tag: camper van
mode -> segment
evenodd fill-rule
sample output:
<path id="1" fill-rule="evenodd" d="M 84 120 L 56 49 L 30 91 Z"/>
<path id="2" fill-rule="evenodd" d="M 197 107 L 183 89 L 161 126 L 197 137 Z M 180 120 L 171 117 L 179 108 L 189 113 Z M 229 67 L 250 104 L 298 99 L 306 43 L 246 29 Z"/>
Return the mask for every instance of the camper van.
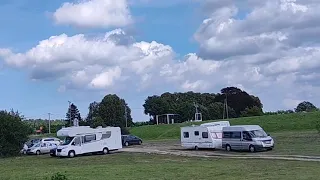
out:
<path id="1" fill-rule="evenodd" d="M 223 127 L 222 148 L 226 149 L 227 151 L 236 150 L 248 150 L 251 152 L 253 152 L 266 149 L 271 150 L 273 149 L 274 145 L 274 140 L 258 125 L 240 125 L 236 126 L 233 126 Z"/>
<path id="2" fill-rule="evenodd" d="M 198 126 L 194 126 L 181 127 L 181 146 L 187 148 L 192 148 L 196 149 L 201 148 L 206 148 L 221 149 L 222 147 L 222 128 L 226 126 L 230 126 L 230 125 L 229 121 L 221 121 L 217 122 L 205 123 Z"/>
<path id="3" fill-rule="evenodd" d="M 57 147 L 55 156 L 60 156 L 73 157 L 77 155 L 91 153 L 101 152 L 105 154 L 109 153 L 109 151 L 121 149 L 122 147 L 121 135 L 121 131 L 119 127 L 108 127 L 104 128 L 100 127 L 94 129 L 87 126 L 76 126 L 70 127 L 60 129 L 57 133 L 57 137 L 63 137 L 65 138 L 63 143 Z"/>

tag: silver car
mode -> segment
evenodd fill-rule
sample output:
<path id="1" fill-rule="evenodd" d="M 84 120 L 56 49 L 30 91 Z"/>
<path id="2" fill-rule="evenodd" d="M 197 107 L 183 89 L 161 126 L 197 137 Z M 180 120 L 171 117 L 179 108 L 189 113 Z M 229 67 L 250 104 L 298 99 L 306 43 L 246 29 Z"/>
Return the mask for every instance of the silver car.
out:
<path id="1" fill-rule="evenodd" d="M 272 150 L 274 147 L 274 142 L 273 138 L 269 135 L 258 125 L 240 125 L 236 126 L 231 126 L 223 127 L 222 146 L 222 148 L 226 149 L 227 151 L 236 150 L 247 150 L 251 152 L 253 152 L 261 150 Z"/>

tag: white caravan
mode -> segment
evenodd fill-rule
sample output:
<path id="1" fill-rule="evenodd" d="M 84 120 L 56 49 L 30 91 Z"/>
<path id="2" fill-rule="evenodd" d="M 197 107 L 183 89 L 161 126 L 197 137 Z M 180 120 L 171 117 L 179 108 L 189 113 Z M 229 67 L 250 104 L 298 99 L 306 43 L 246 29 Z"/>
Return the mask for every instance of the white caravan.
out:
<path id="1" fill-rule="evenodd" d="M 220 121 L 218 122 L 214 122 L 201 124 L 200 126 L 194 126 L 181 127 L 181 146 L 187 148 L 192 148 L 196 149 L 201 148 L 206 148 L 221 149 L 222 147 L 222 128 L 230 125 L 229 121 Z"/>
<path id="2" fill-rule="evenodd" d="M 57 147 L 56 152 L 56 156 L 62 156 L 73 157 L 77 155 L 89 153 L 101 152 L 105 154 L 109 153 L 109 151 L 121 149 L 122 148 L 121 133 L 121 129 L 118 127 L 108 127 L 104 128 L 100 127 L 94 129 L 87 126 L 76 126 L 78 127 L 72 126 L 74 127 L 69 127 L 60 129 L 57 133 L 57 137 L 66 137 L 63 143 Z"/>

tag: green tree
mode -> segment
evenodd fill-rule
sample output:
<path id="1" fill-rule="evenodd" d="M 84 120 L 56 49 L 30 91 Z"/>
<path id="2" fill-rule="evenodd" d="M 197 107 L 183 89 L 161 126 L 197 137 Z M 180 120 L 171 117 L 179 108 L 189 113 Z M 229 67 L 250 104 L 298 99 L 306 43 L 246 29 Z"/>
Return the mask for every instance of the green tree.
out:
<path id="1" fill-rule="evenodd" d="M 0 111 L 0 157 L 7 156 L 11 156 L 18 155 L 18 154 L 22 147 L 25 142 L 27 141 L 28 137 L 32 132 L 32 130 L 28 124 L 22 121 L 20 114 L 4 111 Z"/>
<path id="2" fill-rule="evenodd" d="M 90 123 L 88 124 L 92 124 L 93 123 L 93 119 L 98 116 L 99 104 L 99 103 L 95 101 L 91 103 L 90 103 L 88 108 L 89 110 L 86 120 L 88 122 Z"/>
<path id="3" fill-rule="evenodd" d="M 316 111 L 317 109 L 317 107 L 310 102 L 306 101 L 302 101 L 304 102 L 299 103 L 295 109 L 295 112 L 304 112 L 302 111 L 309 112 Z"/>
<path id="4" fill-rule="evenodd" d="M 72 103 L 68 109 L 68 112 L 66 114 L 66 127 L 73 126 L 73 123 L 75 119 L 78 119 L 79 122 L 83 120 L 82 119 L 79 111 L 77 107 L 77 106 Z"/>
<path id="5" fill-rule="evenodd" d="M 243 117 L 258 116 L 262 116 L 263 114 L 263 110 L 262 112 L 261 108 L 254 106 L 255 107 L 247 108 L 243 111 L 241 112 L 241 116 Z"/>
<path id="6" fill-rule="evenodd" d="M 127 104 L 124 99 L 119 98 L 116 94 L 110 94 L 105 96 L 99 104 L 99 106 L 96 117 L 93 118 L 93 127 L 101 126 L 105 127 L 106 126 L 111 126 L 120 127 L 124 133 L 126 130 L 125 128 L 127 124 L 128 127 L 133 125 L 132 124 L 131 110 Z M 127 116 L 127 120 L 126 122 L 126 118 Z"/>

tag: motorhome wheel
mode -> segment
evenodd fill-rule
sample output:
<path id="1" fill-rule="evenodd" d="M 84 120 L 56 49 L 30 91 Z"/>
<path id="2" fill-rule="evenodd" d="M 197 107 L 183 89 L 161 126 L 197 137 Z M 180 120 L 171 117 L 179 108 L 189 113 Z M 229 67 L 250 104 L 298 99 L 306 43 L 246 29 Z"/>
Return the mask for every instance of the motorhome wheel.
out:
<path id="1" fill-rule="evenodd" d="M 69 151 L 68 156 L 71 158 L 73 158 L 75 155 L 74 151 Z"/>
<path id="2" fill-rule="evenodd" d="M 109 152 L 108 148 L 104 148 L 103 151 L 104 154 L 108 154 Z"/>

